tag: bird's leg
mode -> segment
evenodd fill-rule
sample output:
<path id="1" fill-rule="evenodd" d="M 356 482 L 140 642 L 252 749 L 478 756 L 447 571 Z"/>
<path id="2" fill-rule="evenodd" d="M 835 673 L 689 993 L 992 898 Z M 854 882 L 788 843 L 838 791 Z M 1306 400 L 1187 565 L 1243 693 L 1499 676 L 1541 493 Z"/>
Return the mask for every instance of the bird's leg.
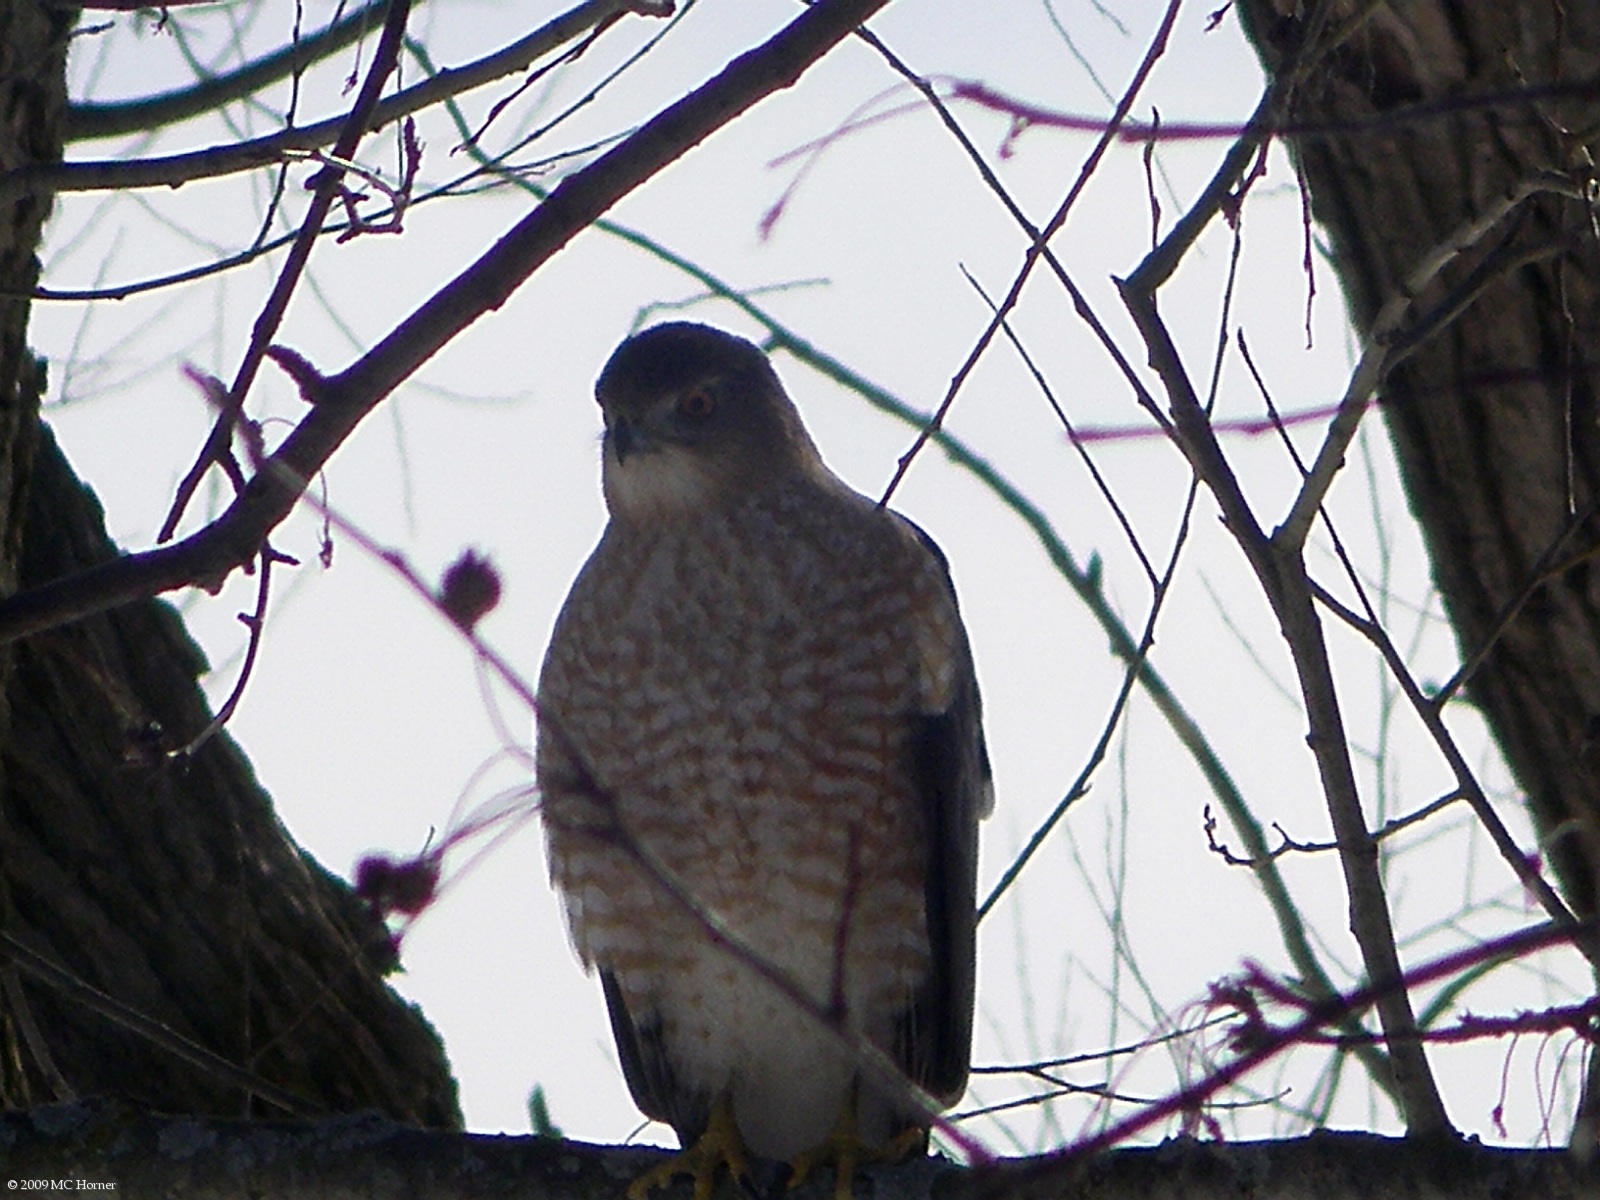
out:
<path id="1" fill-rule="evenodd" d="M 690 1175 L 694 1181 L 693 1200 L 710 1200 L 719 1168 L 726 1165 L 730 1174 L 742 1184 L 751 1178 L 747 1151 L 733 1117 L 730 1095 L 724 1091 L 713 1107 L 705 1130 L 693 1144 L 635 1179 L 627 1190 L 628 1200 L 645 1200 L 653 1189 L 666 1186 L 679 1175 Z"/>
<path id="2" fill-rule="evenodd" d="M 856 1085 L 852 1086 L 833 1132 L 819 1145 L 801 1153 L 790 1160 L 791 1174 L 787 1184 L 790 1190 L 799 1187 L 816 1166 L 832 1163 L 836 1173 L 835 1200 L 852 1200 L 854 1171 L 858 1165 L 898 1162 L 926 1146 L 927 1131 L 914 1125 L 883 1144 L 873 1144 L 862 1141 L 857 1130 Z"/>

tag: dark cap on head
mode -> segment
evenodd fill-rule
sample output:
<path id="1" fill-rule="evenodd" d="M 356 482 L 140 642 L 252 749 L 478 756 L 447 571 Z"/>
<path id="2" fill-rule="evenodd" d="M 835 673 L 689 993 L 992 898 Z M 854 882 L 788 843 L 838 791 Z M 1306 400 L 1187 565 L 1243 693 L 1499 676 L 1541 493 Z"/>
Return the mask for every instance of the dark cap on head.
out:
<path id="1" fill-rule="evenodd" d="M 691 322 L 672 322 L 653 326 L 624 340 L 614 351 L 596 382 L 596 394 L 604 402 L 640 396 L 658 397 L 688 387 L 714 374 L 743 385 L 742 390 L 753 388 L 783 391 L 766 355 L 750 341 L 710 326 Z"/>
<path id="2" fill-rule="evenodd" d="M 606 487 L 614 513 L 626 509 L 656 515 L 712 502 L 732 503 L 800 473 L 820 478 L 827 474 L 796 409 L 764 352 L 747 340 L 706 325 L 674 321 L 649 328 L 627 339 L 615 350 L 599 376 L 595 391 L 606 419 Z"/>

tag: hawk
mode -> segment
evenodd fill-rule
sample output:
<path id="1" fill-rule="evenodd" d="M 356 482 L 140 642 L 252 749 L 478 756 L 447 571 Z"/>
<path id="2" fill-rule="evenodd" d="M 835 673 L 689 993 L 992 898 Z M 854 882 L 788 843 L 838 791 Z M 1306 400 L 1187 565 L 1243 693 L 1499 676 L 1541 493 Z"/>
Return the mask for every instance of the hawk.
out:
<path id="1" fill-rule="evenodd" d="M 914 1083 L 948 1107 L 965 1090 L 973 1017 L 977 822 L 992 804 L 974 667 L 943 554 L 917 526 L 850 489 L 826 467 L 765 354 L 750 342 L 705 325 L 668 322 L 628 338 L 613 352 L 595 387 L 604 418 L 603 487 L 610 521 L 559 613 L 540 678 L 537 765 L 551 866 L 580 959 L 599 974 L 626 1082 L 640 1109 L 674 1128 L 686 1152 L 634 1184 L 635 1198 L 678 1173 L 691 1173 L 704 1197 L 722 1165 L 747 1178 L 750 1156 L 793 1163 L 797 1174 L 832 1159 L 840 1195 L 849 1196 L 852 1167 L 888 1147 L 925 1146 L 926 1113 L 869 1077 L 825 1021 L 842 1024 L 882 1049 Z M 802 1007 L 769 980 L 776 971 L 809 1000 Z M 742 952 L 713 936 L 707 923 L 729 930 Z"/>

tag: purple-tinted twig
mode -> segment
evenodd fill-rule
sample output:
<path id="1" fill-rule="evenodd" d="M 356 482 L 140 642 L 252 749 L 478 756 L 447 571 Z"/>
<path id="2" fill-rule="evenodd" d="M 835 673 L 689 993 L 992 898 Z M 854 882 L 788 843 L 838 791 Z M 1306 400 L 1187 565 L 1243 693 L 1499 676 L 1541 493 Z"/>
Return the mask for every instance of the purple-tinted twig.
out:
<path id="1" fill-rule="evenodd" d="M 344 371 L 326 378 L 325 393 L 272 454 L 275 470 L 258 472 L 222 515 L 186 538 L 113 561 L 0 601 L 0 644 L 134 599 L 183 586 L 218 587 L 234 569 L 253 558 L 266 536 L 290 513 L 308 481 L 373 409 L 464 328 L 505 301 L 540 266 L 621 198 L 761 99 L 789 85 L 887 0 L 819 0 L 765 43 L 735 59 L 713 79 L 655 115 L 626 140 L 565 179 L 495 245 Z"/>
<path id="2" fill-rule="evenodd" d="M 1231 997 L 1248 1023 L 1243 1036 L 1233 1041 L 1240 1053 L 1230 1061 L 1217 1065 L 1201 1080 L 1168 1096 L 1160 1103 L 1107 1126 L 1080 1141 L 1023 1168 L 974 1179 L 960 1190 L 963 1200 L 999 1200 L 1012 1195 L 1049 1195 L 1053 1181 L 1072 1179 L 1080 1164 L 1091 1156 L 1125 1142 L 1175 1116 L 1200 1110 L 1214 1095 L 1277 1056 L 1311 1039 L 1322 1028 L 1372 1007 L 1392 988 L 1410 989 L 1457 976 L 1475 966 L 1498 959 L 1522 957 L 1571 940 L 1573 930 L 1549 923 L 1450 953 L 1414 968 L 1389 985 L 1370 984 L 1346 993 L 1311 1003 L 1295 998 L 1304 1015 L 1287 1025 L 1273 1026 L 1248 1011 L 1250 996 L 1240 991 Z M 1255 967 L 1250 979 L 1263 982 L 1270 977 Z"/>
<path id="3" fill-rule="evenodd" d="M 1181 0 L 1169 0 L 1163 17 L 1107 128 L 1086 159 L 1068 193 L 1028 250 L 1010 288 L 949 385 L 931 420 L 899 460 L 895 472 L 880 498 L 880 507 L 886 505 L 916 457 L 940 427 L 969 375 L 1000 329 L 1003 322 L 1019 300 L 1024 286 L 1041 258 L 1045 245 L 1064 225 L 1073 207 L 1095 172 L 1160 57 L 1164 54 L 1170 34 L 1182 5 Z"/>
<path id="4" fill-rule="evenodd" d="M 371 68 L 334 144 L 329 163 L 307 184 L 316 190 L 267 302 L 254 324 L 250 341 L 226 401 L 199 456 L 178 485 L 176 496 L 156 540 L 169 542 L 208 468 L 232 455 L 229 446 L 234 426 L 259 367 L 277 331 L 325 221 L 337 197 L 345 172 L 338 162 L 351 160 L 365 135 L 387 79 L 397 66 L 411 0 L 392 0 Z"/>
<path id="5" fill-rule="evenodd" d="M 248 629 L 248 641 L 239 676 L 227 699 L 206 726 L 185 745 L 170 752 L 169 757 L 188 758 L 222 729 L 231 718 L 241 699 L 252 674 L 264 633 L 267 606 L 270 592 L 271 570 L 274 561 L 286 561 L 292 564 L 296 561 L 280 554 L 267 545 L 260 554 L 256 607 L 252 613 L 239 613 L 239 619 Z"/>
<path id="6" fill-rule="evenodd" d="M 1579 1004 L 1554 1006 L 1539 1010 L 1524 1010 L 1508 1016 L 1481 1016 L 1465 1012 L 1454 1024 L 1438 1028 L 1419 1030 L 1417 1036 L 1429 1044 L 1457 1044 L 1534 1033 L 1548 1035 L 1569 1031 L 1586 1041 L 1591 1038 L 1595 1021 L 1600 1018 L 1600 998 L 1592 998 Z M 1305 1039 L 1310 1043 L 1343 1046 L 1351 1044 L 1351 1035 L 1318 1033 Z M 1379 1035 L 1367 1035 L 1375 1040 Z"/>

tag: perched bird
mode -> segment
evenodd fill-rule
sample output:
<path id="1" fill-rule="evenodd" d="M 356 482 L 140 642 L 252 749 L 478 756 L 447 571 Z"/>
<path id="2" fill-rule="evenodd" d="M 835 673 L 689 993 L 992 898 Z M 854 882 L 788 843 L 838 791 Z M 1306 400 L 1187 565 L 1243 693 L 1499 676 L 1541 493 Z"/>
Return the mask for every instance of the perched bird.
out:
<path id="1" fill-rule="evenodd" d="M 926 1145 L 927 1113 L 873 1076 L 827 1026 L 845 1027 L 880 1047 L 912 1082 L 948 1106 L 965 1090 L 974 1003 L 976 825 L 992 801 L 974 668 L 943 554 L 918 527 L 845 486 L 825 465 L 766 356 L 752 343 L 705 325 L 669 322 L 630 337 L 615 350 L 595 386 L 604 419 L 603 486 L 610 522 L 559 613 L 539 684 L 537 768 L 552 868 L 581 961 L 599 972 L 626 1081 L 642 1111 L 674 1127 L 686 1152 L 635 1183 L 635 1198 L 680 1172 L 695 1175 L 697 1195 L 707 1196 L 721 1166 L 747 1176 L 750 1157 L 791 1162 L 800 1174 L 830 1159 L 845 1197 L 855 1162 Z M 780 972 L 808 1001 L 787 997 L 763 973 Z M 742 950 L 713 935 L 707 923 L 727 929 Z"/>

